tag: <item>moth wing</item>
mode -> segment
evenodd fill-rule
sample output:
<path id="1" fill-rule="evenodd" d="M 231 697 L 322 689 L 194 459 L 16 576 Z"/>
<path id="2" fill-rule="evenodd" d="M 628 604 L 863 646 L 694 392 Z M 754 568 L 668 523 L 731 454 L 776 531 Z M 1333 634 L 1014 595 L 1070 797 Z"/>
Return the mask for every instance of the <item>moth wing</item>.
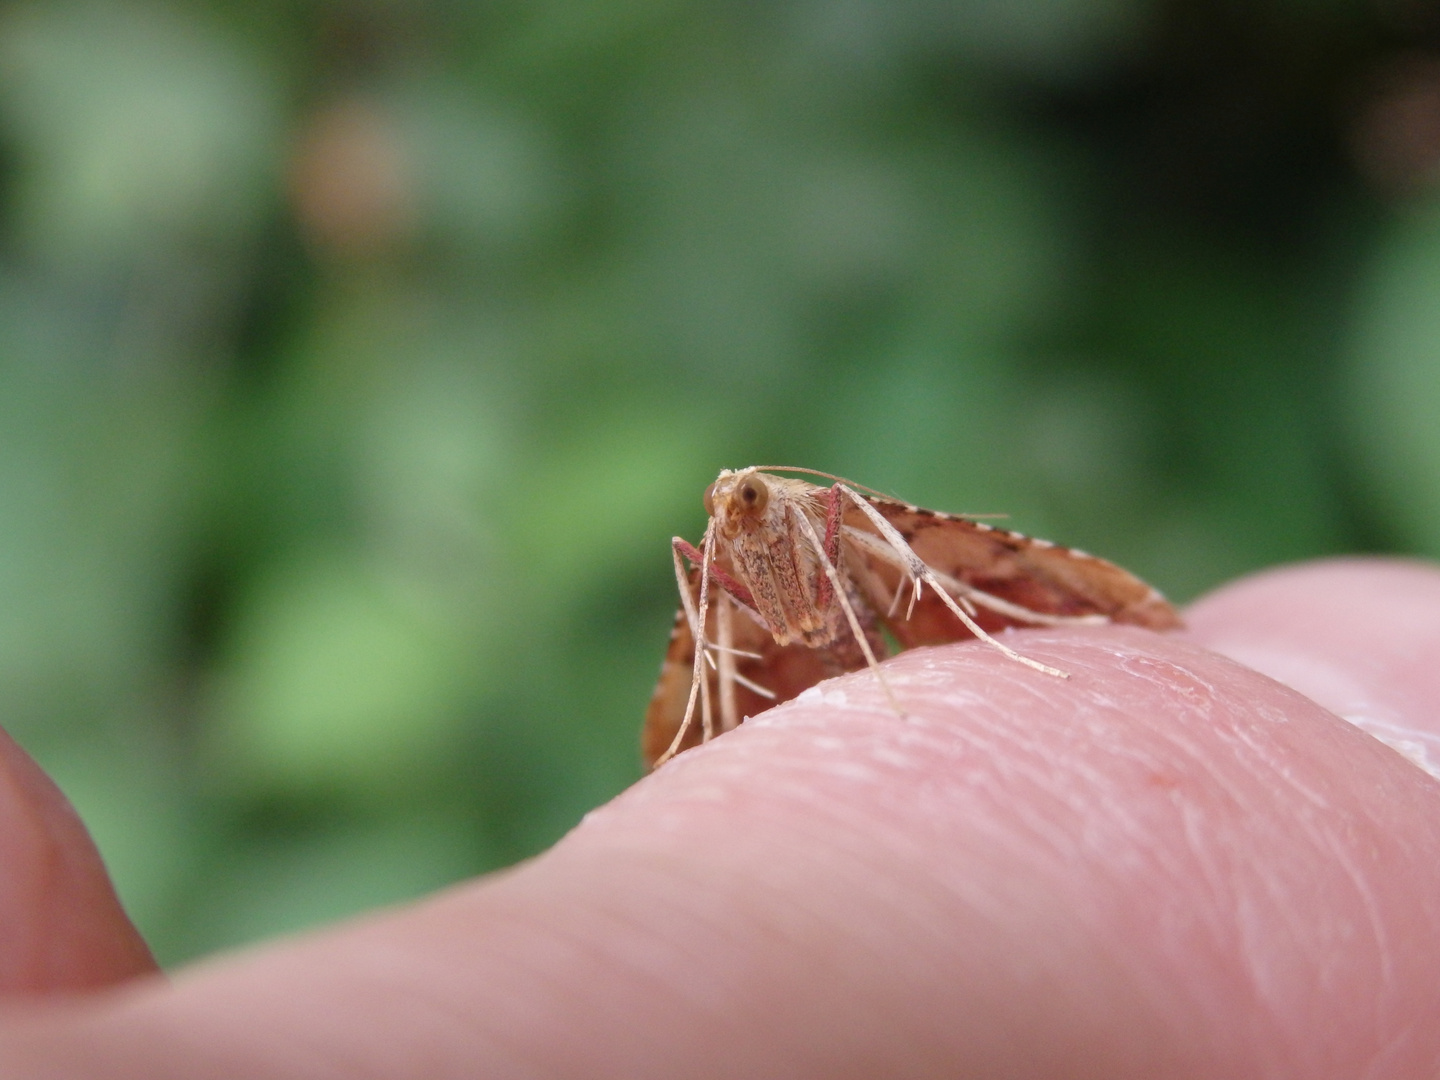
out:
<path id="1" fill-rule="evenodd" d="M 1157 590 L 1116 565 L 1087 554 L 974 521 L 874 498 L 868 500 L 896 529 L 918 557 L 939 574 L 1038 615 L 1070 617 L 1101 615 L 1112 621 L 1162 630 L 1181 626 L 1178 614 Z M 948 642 L 973 636 L 928 587 L 907 620 L 909 590 L 894 604 L 903 573 L 872 546 L 850 542 L 845 554 L 856 580 L 889 629 L 904 647 Z M 1035 623 L 976 604 L 975 620 L 988 631 Z M 873 522 L 853 506 L 846 511 L 843 523 L 880 539 Z"/>
<path id="2" fill-rule="evenodd" d="M 769 699 L 739 682 L 734 686 L 738 716 L 747 718 L 794 697 L 824 679 L 854 668 L 855 664 L 844 664 L 831 650 L 811 648 L 799 643 L 782 647 L 748 610 L 715 589 L 710 598 L 710 610 L 706 617 L 707 636 L 716 625 L 715 607 L 720 602 L 735 603 L 732 620 L 732 648 L 757 656 L 734 656 L 736 673 L 776 695 Z M 643 759 L 648 770 L 669 747 L 683 722 L 692 683 L 695 641 L 683 609 L 678 611 L 660 676 L 648 707 L 641 737 Z M 699 701 L 681 750 L 700 744 L 703 737 Z M 717 723 L 719 715 L 719 680 L 717 670 L 706 666 Z M 691 596 L 698 598 L 698 570 L 690 573 Z"/>

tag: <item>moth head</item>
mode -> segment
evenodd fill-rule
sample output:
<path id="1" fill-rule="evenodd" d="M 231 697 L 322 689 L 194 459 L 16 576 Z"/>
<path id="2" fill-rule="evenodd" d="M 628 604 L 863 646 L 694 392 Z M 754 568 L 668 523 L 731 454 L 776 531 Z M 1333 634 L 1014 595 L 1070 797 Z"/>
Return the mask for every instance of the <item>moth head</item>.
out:
<path id="1" fill-rule="evenodd" d="M 725 521 L 731 532 L 746 520 L 756 521 L 763 515 L 771 497 L 770 487 L 759 473 L 752 471 L 733 472 L 726 470 L 705 491 L 704 502 L 707 513 Z"/>

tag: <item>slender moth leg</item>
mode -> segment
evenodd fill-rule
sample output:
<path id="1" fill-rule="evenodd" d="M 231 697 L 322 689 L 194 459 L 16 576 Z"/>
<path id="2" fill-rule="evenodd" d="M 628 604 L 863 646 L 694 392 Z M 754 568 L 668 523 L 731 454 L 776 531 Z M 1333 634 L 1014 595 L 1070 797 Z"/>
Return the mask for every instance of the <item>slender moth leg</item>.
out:
<path id="1" fill-rule="evenodd" d="M 716 606 L 718 643 L 712 644 L 700 637 L 703 620 L 699 616 L 682 559 L 687 559 L 697 566 L 706 565 L 706 556 L 682 538 L 676 536 L 672 541 L 672 553 L 678 590 L 692 636 L 696 643 L 697 655 L 704 654 L 704 662 L 716 670 L 720 691 L 720 731 L 732 730 L 740 721 L 734 686 L 743 685 L 762 697 L 775 698 L 772 691 L 740 675 L 736 669 L 735 656 L 759 660 L 762 654 L 735 649 L 733 627 L 734 603 L 744 604 L 753 617 L 752 599 L 748 590 L 725 571 L 711 564 L 709 578 L 734 597 L 723 595 Z M 702 665 L 697 663 L 700 673 L 702 728 L 704 741 L 709 741 L 714 734 L 709 705 L 709 682 Z M 692 677 L 692 690 L 682 728 L 667 754 L 671 757 L 692 720 L 695 702 L 695 679 Z M 708 592 L 702 583 L 702 594 Z M 707 545 L 711 538 L 707 529 Z M 708 594 L 702 602 L 708 602 Z"/>
<path id="2" fill-rule="evenodd" d="M 739 726 L 739 716 L 736 698 L 736 669 L 733 627 L 733 601 L 729 595 L 723 593 L 717 598 L 716 611 L 717 619 L 718 655 L 717 677 L 719 686 L 720 706 L 720 731 L 727 731 Z"/>
<path id="3" fill-rule="evenodd" d="M 677 585 L 686 619 L 693 636 L 698 620 L 693 598 L 681 556 L 681 545 L 690 546 L 678 537 L 672 540 L 672 554 Z"/>
<path id="4" fill-rule="evenodd" d="M 755 603 L 748 588 L 723 569 L 712 563 L 709 568 L 710 576 L 726 591 L 742 604 L 754 610 Z M 698 567 L 704 562 L 702 553 L 681 537 L 672 537 L 672 549 Z"/>
<path id="5" fill-rule="evenodd" d="M 702 713 L 702 728 L 708 738 L 712 730 L 711 708 L 708 676 L 704 669 L 706 654 L 705 624 L 709 600 L 710 569 L 714 550 L 715 519 L 711 518 L 706 530 L 699 562 L 701 570 L 699 605 L 692 605 L 689 600 L 689 589 L 679 557 L 680 548 L 676 545 L 676 572 L 679 579 L 683 605 L 690 625 L 694 644 L 694 659 L 691 687 L 683 720 L 667 750 L 657 759 L 654 768 L 675 756 L 692 723 L 698 694 Z"/>
<path id="6" fill-rule="evenodd" d="M 1020 622 L 1043 626 L 1106 625 L 1112 620 L 1101 614 L 1075 615 L 1051 615 L 1033 611 L 995 596 L 942 572 L 932 570 L 936 578 L 956 600 L 974 615 L 974 607 L 984 607 Z M 908 574 L 909 562 L 896 554 L 888 543 L 860 530 L 846 525 L 845 538 L 875 557 Z M 893 615 L 907 582 L 903 575 L 889 613 Z"/>
<path id="7" fill-rule="evenodd" d="M 702 742 L 708 741 L 714 737 L 714 727 L 713 708 L 710 679 L 702 667 L 700 673 L 701 680 L 700 693 Z M 702 630 L 705 621 L 702 616 Z"/>

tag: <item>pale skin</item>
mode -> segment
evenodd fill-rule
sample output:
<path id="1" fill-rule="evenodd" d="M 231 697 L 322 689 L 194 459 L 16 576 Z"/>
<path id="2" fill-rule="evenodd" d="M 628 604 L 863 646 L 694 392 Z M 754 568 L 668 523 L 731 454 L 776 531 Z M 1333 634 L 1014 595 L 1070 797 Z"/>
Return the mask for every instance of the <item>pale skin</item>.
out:
<path id="1" fill-rule="evenodd" d="M 539 859 L 405 907 L 160 976 L 117 904 L 82 829 L 37 769 L 8 740 L 0 748 L 0 1063 L 6 1078 L 501 1077 L 1424 1077 L 1440 1072 L 1440 781 L 1327 711 L 1377 718 L 1426 738 L 1440 733 L 1440 569 L 1414 564 L 1351 560 L 1292 568 L 1241 582 L 1193 606 L 1184 635 L 1107 627 L 1039 628 L 1012 637 L 1028 653 L 1073 675 L 1050 679 L 976 643 L 908 652 L 884 665 L 909 718 L 896 718 L 869 671 L 845 677 L 674 760 L 622 795 Z M 1310 698 L 1269 680 L 1236 660 L 1280 672 Z"/>

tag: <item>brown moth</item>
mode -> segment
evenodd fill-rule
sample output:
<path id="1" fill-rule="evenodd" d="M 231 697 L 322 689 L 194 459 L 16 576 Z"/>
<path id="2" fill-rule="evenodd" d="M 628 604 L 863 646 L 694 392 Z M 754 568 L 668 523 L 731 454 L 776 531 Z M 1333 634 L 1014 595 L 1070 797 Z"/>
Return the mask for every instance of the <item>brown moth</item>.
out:
<path id="1" fill-rule="evenodd" d="M 901 711 L 877 664 L 889 651 L 881 627 L 903 648 L 978 637 L 1019 662 L 1054 677 L 1066 674 L 1015 652 L 990 634 L 1005 627 L 1117 622 L 1163 630 L 1180 626 L 1179 616 L 1159 592 L 1119 567 L 1092 556 L 975 521 L 896 502 L 826 473 L 777 465 L 723 471 L 703 496 L 709 521 L 699 550 L 677 536 L 671 543 L 682 604 L 642 733 L 643 756 L 650 768 L 833 675 L 871 666 L 897 711 Z M 777 469 L 833 479 L 829 488 L 765 471 Z"/>

